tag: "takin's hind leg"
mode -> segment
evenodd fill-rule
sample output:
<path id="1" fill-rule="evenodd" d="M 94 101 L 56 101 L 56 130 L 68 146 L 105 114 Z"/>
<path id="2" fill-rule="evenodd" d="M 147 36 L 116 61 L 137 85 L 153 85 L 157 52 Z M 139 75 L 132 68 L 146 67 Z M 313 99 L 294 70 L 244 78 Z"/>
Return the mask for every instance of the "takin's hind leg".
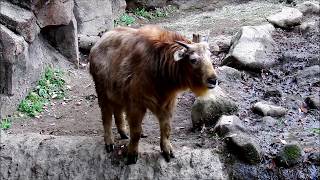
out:
<path id="1" fill-rule="evenodd" d="M 127 161 L 127 165 L 134 164 L 137 162 L 138 156 L 138 149 L 139 141 L 141 136 L 142 130 L 142 121 L 144 116 L 146 112 L 146 108 L 135 108 L 128 111 L 127 110 L 128 125 L 129 123 L 130 133 L 130 141 L 128 146 Z"/>
<path id="2" fill-rule="evenodd" d="M 113 151 L 114 149 L 114 142 L 112 130 L 112 109 L 110 105 L 105 103 L 104 103 L 102 107 L 101 106 L 102 118 L 104 129 L 104 134 L 105 146 L 106 150 L 108 153 Z"/>
<path id="3" fill-rule="evenodd" d="M 117 127 L 118 132 L 120 135 L 122 140 L 123 139 L 128 139 L 129 137 L 127 135 L 126 124 L 124 118 L 124 114 L 123 109 L 119 107 L 115 107 L 113 113 L 114 113 L 115 123 Z"/>

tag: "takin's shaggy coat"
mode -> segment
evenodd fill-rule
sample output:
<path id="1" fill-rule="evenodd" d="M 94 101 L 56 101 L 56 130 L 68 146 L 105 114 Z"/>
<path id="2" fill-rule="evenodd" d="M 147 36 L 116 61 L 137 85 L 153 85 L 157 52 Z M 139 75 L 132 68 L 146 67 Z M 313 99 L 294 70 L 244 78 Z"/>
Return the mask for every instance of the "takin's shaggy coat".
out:
<path id="1" fill-rule="evenodd" d="M 173 113 L 177 94 L 184 90 L 190 89 L 198 96 L 206 92 L 208 88 L 213 88 L 216 83 L 216 75 L 211 62 L 209 48 L 207 42 L 200 42 L 194 43 L 177 33 L 166 30 L 156 26 L 146 26 L 139 29 L 120 27 L 105 33 L 99 41 L 95 44 L 90 53 L 90 72 L 94 80 L 100 108 L 101 108 L 103 124 L 105 132 L 104 137 L 108 153 L 114 149 L 114 141 L 112 131 L 112 115 L 114 115 L 115 123 L 122 138 L 128 138 L 126 134 L 126 127 L 123 113 L 125 113 L 130 130 L 130 141 L 128 147 L 128 164 L 136 163 L 138 155 L 138 145 L 142 130 L 141 124 L 147 109 L 157 116 L 160 126 L 160 145 L 163 155 L 168 162 L 173 155 L 173 149 L 169 139 L 171 128 L 170 123 Z"/>

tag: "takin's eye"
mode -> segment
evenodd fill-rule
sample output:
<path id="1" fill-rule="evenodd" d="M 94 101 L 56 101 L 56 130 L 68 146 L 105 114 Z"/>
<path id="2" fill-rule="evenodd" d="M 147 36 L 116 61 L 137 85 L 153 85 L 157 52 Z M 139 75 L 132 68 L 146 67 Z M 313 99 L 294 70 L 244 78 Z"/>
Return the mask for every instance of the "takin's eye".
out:
<path id="1" fill-rule="evenodd" d="M 193 59 L 190 59 L 190 63 L 193 64 L 198 64 L 199 60 L 195 58 L 191 58 Z"/>

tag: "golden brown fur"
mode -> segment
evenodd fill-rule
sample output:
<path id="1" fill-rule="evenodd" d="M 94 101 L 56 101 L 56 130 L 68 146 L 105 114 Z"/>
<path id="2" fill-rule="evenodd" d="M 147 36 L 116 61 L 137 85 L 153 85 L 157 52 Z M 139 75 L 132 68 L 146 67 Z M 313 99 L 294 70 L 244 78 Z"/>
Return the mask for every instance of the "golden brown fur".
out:
<path id="1" fill-rule="evenodd" d="M 113 137 L 111 129 L 112 121 L 112 114 L 114 115 L 116 124 L 121 137 L 126 137 L 126 127 L 124 122 L 123 113 L 126 113 L 130 131 L 130 142 L 128 148 L 128 164 L 135 163 L 138 152 L 138 144 L 142 130 L 141 123 L 147 109 L 154 113 L 159 120 L 161 134 L 160 145 L 164 155 L 168 161 L 173 154 L 173 150 L 169 140 L 171 126 L 170 122 L 175 104 L 175 100 L 178 92 L 191 88 L 198 96 L 207 90 L 207 86 L 206 82 L 208 78 L 215 78 L 215 74 L 212 66 L 204 52 L 207 52 L 207 46 L 199 43 L 193 43 L 181 35 L 155 26 L 146 26 L 139 29 L 126 28 L 121 27 L 105 33 L 92 49 L 89 56 L 90 62 L 90 72 L 95 83 L 105 131 L 105 141 L 108 151 L 113 150 Z M 202 60 L 200 63 L 192 65 L 187 59 L 197 53 L 196 57 Z M 185 52 L 184 59 L 177 61 L 174 60 L 174 53 L 178 51 Z M 188 51 L 184 50 L 182 46 L 175 42 L 178 41 L 188 44 L 195 44 Z"/>

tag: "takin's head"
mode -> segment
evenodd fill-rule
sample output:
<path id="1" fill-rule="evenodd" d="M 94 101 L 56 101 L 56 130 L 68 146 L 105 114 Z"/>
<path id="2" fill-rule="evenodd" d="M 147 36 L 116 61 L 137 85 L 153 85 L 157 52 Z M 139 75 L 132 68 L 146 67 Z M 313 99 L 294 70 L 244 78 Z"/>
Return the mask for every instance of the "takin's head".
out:
<path id="1" fill-rule="evenodd" d="M 214 88 L 217 84 L 217 76 L 214 69 L 211 61 L 209 47 L 208 43 L 204 41 L 196 43 L 189 44 L 180 41 L 176 41 L 182 48 L 178 49 L 174 54 L 174 60 L 180 62 L 182 61 L 184 65 L 184 69 L 186 70 L 188 75 L 187 79 L 189 88 L 198 96 L 200 96 L 206 93 L 208 89 Z"/>

